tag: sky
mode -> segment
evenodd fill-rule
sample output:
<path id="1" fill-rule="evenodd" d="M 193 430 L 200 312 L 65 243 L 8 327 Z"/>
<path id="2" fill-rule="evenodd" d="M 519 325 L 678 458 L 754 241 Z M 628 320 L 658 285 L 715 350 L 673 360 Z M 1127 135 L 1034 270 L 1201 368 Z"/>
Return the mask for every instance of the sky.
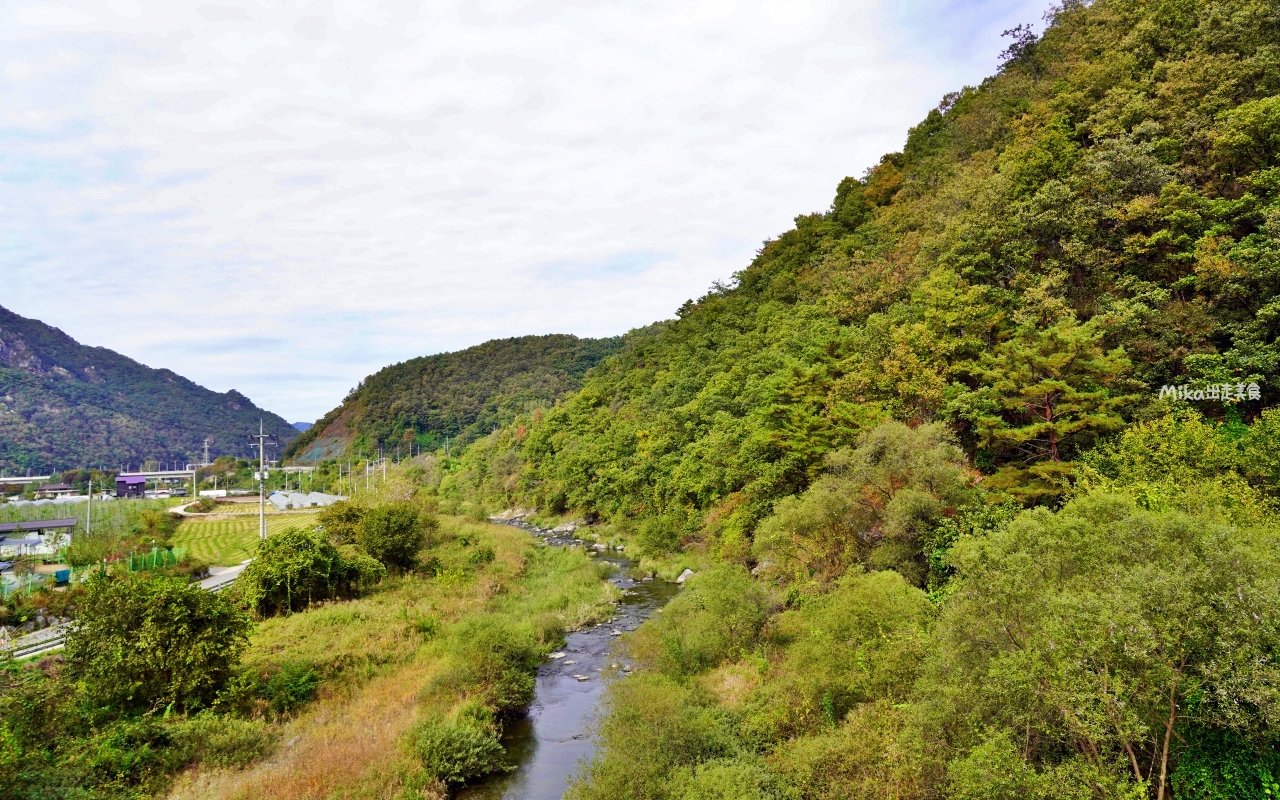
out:
<path id="1" fill-rule="evenodd" d="M 312 421 L 334 407 L 364 377 L 391 363 L 511 336 L 548 333 L 607 336 L 673 316 L 676 308 L 747 265 L 763 241 L 792 227 L 794 216 L 827 209 L 842 176 L 861 176 L 948 92 L 979 82 L 998 67 L 1004 29 L 1041 21 L 1045 0 L 939 0 L 563 2 L 229 2 L 9 0 L 0 5 L 0 305 L 60 328 L 85 344 L 108 347 L 154 367 L 167 367 L 219 392 L 234 389 L 290 420 Z"/>

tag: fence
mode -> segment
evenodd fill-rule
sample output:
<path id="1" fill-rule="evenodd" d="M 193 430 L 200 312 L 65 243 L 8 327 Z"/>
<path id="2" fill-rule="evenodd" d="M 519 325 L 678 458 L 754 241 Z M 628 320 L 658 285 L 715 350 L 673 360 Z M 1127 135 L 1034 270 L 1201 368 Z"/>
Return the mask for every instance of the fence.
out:
<path id="1" fill-rule="evenodd" d="M 113 563 L 118 564 L 127 569 L 130 573 L 157 569 L 175 565 L 185 560 L 187 553 L 186 548 L 179 547 L 164 549 L 156 547 L 150 553 L 132 554 Z M 8 598 L 16 594 L 34 592 L 50 584 L 58 584 L 55 575 L 32 573 L 7 579 L 0 579 L 0 598 Z M 85 579 L 86 573 L 96 570 L 105 575 L 107 567 L 105 563 L 70 568 L 69 583 Z M 60 551 L 57 560 L 58 564 L 65 564 L 64 552 Z"/>
<path id="2" fill-rule="evenodd" d="M 128 556 L 127 563 L 128 571 L 133 572 L 161 568 L 175 565 L 185 559 L 187 552 L 185 548 L 162 549 L 154 547 L 151 553 L 138 555 L 132 554 Z"/>

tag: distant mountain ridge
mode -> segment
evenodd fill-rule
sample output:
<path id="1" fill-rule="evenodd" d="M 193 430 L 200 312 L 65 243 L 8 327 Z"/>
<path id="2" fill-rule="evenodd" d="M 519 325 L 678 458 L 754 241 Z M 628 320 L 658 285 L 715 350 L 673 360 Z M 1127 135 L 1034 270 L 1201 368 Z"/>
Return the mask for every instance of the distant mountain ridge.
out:
<path id="1" fill-rule="evenodd" d="M 366 379 L 336 408 L 291 442 L 285 450 L 285 457 L 313 461 L 361 451 L 373 454 L 380 446 L 386 450 L 434 449 L 447 439 L 462 445 L 539 407 L 548 407 L 580 386 L 587 371 L 623 347 L 623 337 L 588 339 L 555 334 L 494 340 L 460 351 L 416 358 L 384 368 Z"/>
<path id="2" fill-rule="evenodd" d="M 260 417 L 268 431 L 287 441 L 298 433 L 285 419 L 264 410 L 236 390 L 218 394 L 166 369 L 154 369 L 106 348 L 85 346 L 58 329 L 0 307 L 0 470 L 41 472 L 80 467 L 138 465 L 147 460 L 189 462 L 202 451 L 204 440 L 212 437 L 214 453 L 248 455 L 245 433 L 256 432 Z"/>

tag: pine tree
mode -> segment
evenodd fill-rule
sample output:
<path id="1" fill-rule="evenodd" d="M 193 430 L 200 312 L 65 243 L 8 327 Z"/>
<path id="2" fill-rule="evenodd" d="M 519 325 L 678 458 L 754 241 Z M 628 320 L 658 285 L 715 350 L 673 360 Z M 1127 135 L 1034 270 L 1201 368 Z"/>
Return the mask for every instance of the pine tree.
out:
<path id="1" fill-rule="evenodd" d="M 1070 317 L 1042 330 L 1027 324 L 985 356 L 971 371 L 979 387 L 959 398 L 953 406 L 959 417 L 968 418 L 982 446 L 991 450 L 1006 465 L 1005 482 L 1012 484 L 1039 480 L 1041 484 L 1023 487 L 1023 494 L 1057 493 L 1053 486 L 1071 471 L 1065 462 L 1085 440 L 1120 429 L 1125 424 L 1118 410 L 1137 398 L 1123 393 L 1130 364 L 1122 348 L 1104 351 L 1101 332 L 1093 322 L 1081 324 Z"/>

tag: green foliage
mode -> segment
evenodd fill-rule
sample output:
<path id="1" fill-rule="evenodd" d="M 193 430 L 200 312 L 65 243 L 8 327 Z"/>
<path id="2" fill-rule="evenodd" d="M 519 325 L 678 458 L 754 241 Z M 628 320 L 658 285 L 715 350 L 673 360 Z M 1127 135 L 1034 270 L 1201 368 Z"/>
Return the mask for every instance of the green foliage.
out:
<path id="1" fill-rule="evenodd" d="M 666 676 L 636 675 L 612 685 L 605 699 L 606 715 L 602 718 L 598 732 L 601 755 L 591 762 L 565 797 L 574 800 L 609 798 L 613 800 L 682 800 L 696 765 L 732 756 L 742 752 L 734 734 L 731 716 L 713 707 L 693 690 Z"/>
<path id="2" fill-rule="evenodd" d="M 234 590 L 245 607 L 264 617 L 282 612 L 297 611 L 323 600 L 353 596 L 379 581 L 386 573 L 380 562 L 352 546 L 336 547 L 323 531 L 290 528 L 269 537 L 258 545 L 257 555 L 237 580 Z"/>
<path id="3" fill-rule="evenodd" d="M 765 620 L 767 599 L 761 587 L 753 581 L 745 569 L 735 565 L 719 565 L 689 579 L 684 592 L 669 603 L 660 619 L 650 626 L 633 647 L 636 654 L 654 664 L 664 673 L 675 677 L 696 674 L 721 662 L 752 650 Z"/>
<path id="4" fill-rule="evenodd" d="M 59 330 L 0 308 L 0 338 L 6 342 L 5 356 L 0 357 L 0 397 L 4 397 L 7 413 L 0 414 L 0 467 L 11 473 L 31 468 L 34 475 L 76 464 L 140 464 L 147 459 L 193 460 L 207 436 L 245 452 L 242 434 L 257 430 L 261 418 L 268 431 L 287 441 L 298 433 L 281 417 L 258 408 L 239 392 L 215 393 L 165 369 L 153 369 L 105 348 L 83 346 Z"/>
<path id="5" fill-rule="evenodd" d="M 485 618 L 466 622 L 456 627 L 449 643 L 451 667 L 436 679 L 436 686 L 461 691 L 465 689 L 472 696 L 482 698 L 487 707 L 498 713 L 512 712 L 526 707 L 533 699 L 535 673 L 543 651 L 530 627 L 516 624 L 500 618 Z"/>
<path id="6" fill-rule="evenodd" d="M 1127 494 L 1142 508 L 1159 511 L 1176 509 L 1190 513 L 1218 513 L 1242 524 L 1254 524 L 1266 519 L 1274 504 L 1248 483 L 1242 472 L 1260 476 L 1259 467 L 1265 470 L 1269 434 L 1268 415 L 1250 428 L 1242 443 L 1232 442 L 1227 427 L 1210 423 L 1195 413 L 1187 411 L 1136 424 L 1084 456 L 1077 477 L 1075 493 L 1102 491 Z"/>
<path id="7" fill-rule="evenodd" d="M 312 665 L 306 662 L 287 662 L 271 672 L 265 678 L 259 677 L 256 694 L 277 715 L 288 714 L 298 710 L 315 697 L 320 683 L 320 676 Z"/>
<path id="8" fill-rule="evenodd" d="M 356 543 L 372 556 L 390 567 L 402 569 L 412 568 L 416 564 L 418 552 L 422 548 L 426 527 L 434 520 L 421 514 L 420 509 L 415 505 L 403 502 L 378 505 L 365 512 L 356 533 Z"/>
<path id="9" fill-rule="evenodd" d="M 323 509 L 317 518 L 324 532 L 334 543 L 358 545 L 361 550 L 390 568 L 402 570 L 411 569 L 418 565 L 418 554 L 426 542 L 428 534 L 437 527 L 437 520 L 412 502 L 385 502 L 372 505 L 363 505 L 354 502 L 340 501 Z"/>
<path id="10" fill-rule="evenodd" d="M 137 525 L 139 536 L 145 541 L 153 541 L 163 547 L 168 547 L 170 538 L 176 531 L 183 518 L 178 515 L 156 510 L 150 510 L 140 513 Z"/>
<path id="11" fill-rule="evenodd" d="M 717 760 L 700 764 L 696 769 L 684 792 L 682 800 L 787 800 L 795 795 L 758 759 L 739 758 Z"/>
<path id="12" fill-rule="evenodd" d="M 928 643 L 927 634 L 933 611 L 924 594 L 893 571 L 864 574 L 854 572 L 844 577 L 833 591 L 811 598 L 802 607 L 774 615 L 767 630 L 766 651 L 771 654 L 768 683 L 753 691 L 744 701 L 742 734 L 757 742 L 781 741 L 830 729 L 861 705 L 884 700 L 899 702 L 910 696 Z"/>
<path id="13" fill-rule="evenodd" d="M 252 621 L 223 596 L 207 592 L 180 579 L 99 577 L 91 579 L 77 617 L 77 625 L 68 635 L 66 650 L 68 673 L 83 684 L 89 703 L 105 712 L 173 708 L 184 711 L 208 705 L 231 675 L 248 638 Z"/>
<path id="14" fill-rule="evenodd" d="M 812 580 L 825 585 L 857 563 L 896 569 L 914 582 L 922 585 L 928 568 L 922 542 L 944 517 L 975 494 L 964 455 L 947 429 L 938 423 L 911 428 L 889 420 L 863 435 L 854 449 L 837 451 L 826 457 L 827 471 L 804 494 L 779 501 L 773 515 L 762 523 L 755 539 L 756 554 L 768 567 L 764 572 L 800 582 Z"/>
<path id="15" fill-rule="evenodd" d="M 318 523 L 335 544 L 355 544 L 366 509 L 361 505 L 348 501 L 339 501 L 322 508 L 317 517 Z"/>
<path id="16" fill-rule="evenodd" d="M 1170 765 L 1162 757 L 1180 719 L 1232 729 L 1247 737 L 1269 732 L 1280 709 L 1275 661 L 1280 642 L 1280 617 L 1268 598 L 1280 591 L 1279 528 L 1242 529 L 1213 517 L 1141 510 L 1128 498 L 1097 493 L 1071 502 L 1061 512 L 1031 511 L 990 535 L 960 540 L 951 553 L 958 573 L 940 619 L 937 645 L 920 696 L 947 745 L 967 752 L 978 745 L 977 730 L 1009 731 L 1029 762 L 1058 767 L 1063 753 L 1077 752 L 1100 768 L 1106 764 L 1159 786 Z"/>
<path id="17" fill-rule="evenodd" d="M 173 745 L 183 760 L 213 767 L 230 768 L 242 767 L 267 755 L 273 743 L 273 737 L 261 720 L 245 720 L 204 712 L 187 718 L 175 725 L 171 734 Z"/>
<path id="18" fill-rule="evenodd" d="M 496 426 L 507 424 L 519 414 L 550 406 L 580 385 L 583 373 L 620 347 L 620 339 L 580 339 L 565 334 L 494 340 L 462 351 L 413 359 L 386 368 L 365 379 L 339 406 L 294 440 L 284 451 L 285 457 L 310 459 L 343 453 L 354 443 L 371 452 L 380 445 L 389 451 L 398 446 L 435 450 L 448 436 L 455 445 L 463 445 L 487 434 Z"/>
<path id="19" fill-rule="evenodd" d="M 464 719 L 458 721 L 428 720 L 418 723 L 410 734 L 413 749 L 429 775 L 445 783 L 461 783 L 468 779 L 502 769 L 505 765 L 505 754 L 495 729 Z"/>
<path id="20" fill-rule="evenodd" d="M 1061 494 L 1064 469 L 1060 463 L 1097 436 L 1119 430 L 1125 423 L 1117 411 L 1138 398 L 1114 391 L 1131 365 L 1121 349 L 1104 352 L 1101 345 L 1103 333 L 1093 321 L 1080 326 L 1074 319 L 1065 319 L 1043 329 L 1028 323 L 971 367 L 980 387 L 957 398 L 952 410 L 961 418 L 972 422 L 979 442 L 1011 463 L 1005 482 L 1012 480 L 1019 493 L 1030 496 Z"/>
<path id="21" fill-rule="evenodd" d="M 1249 798 L 1280 798 L 1280 752 L 1271 741 L 1260 746 L 1230 731 L 1198 727 L 1187 732 L 1188 748 L 1181 754 L 1177 768 L 1171 776 L 1171 784 L 1179 800 L 1245 800 Z"/>

